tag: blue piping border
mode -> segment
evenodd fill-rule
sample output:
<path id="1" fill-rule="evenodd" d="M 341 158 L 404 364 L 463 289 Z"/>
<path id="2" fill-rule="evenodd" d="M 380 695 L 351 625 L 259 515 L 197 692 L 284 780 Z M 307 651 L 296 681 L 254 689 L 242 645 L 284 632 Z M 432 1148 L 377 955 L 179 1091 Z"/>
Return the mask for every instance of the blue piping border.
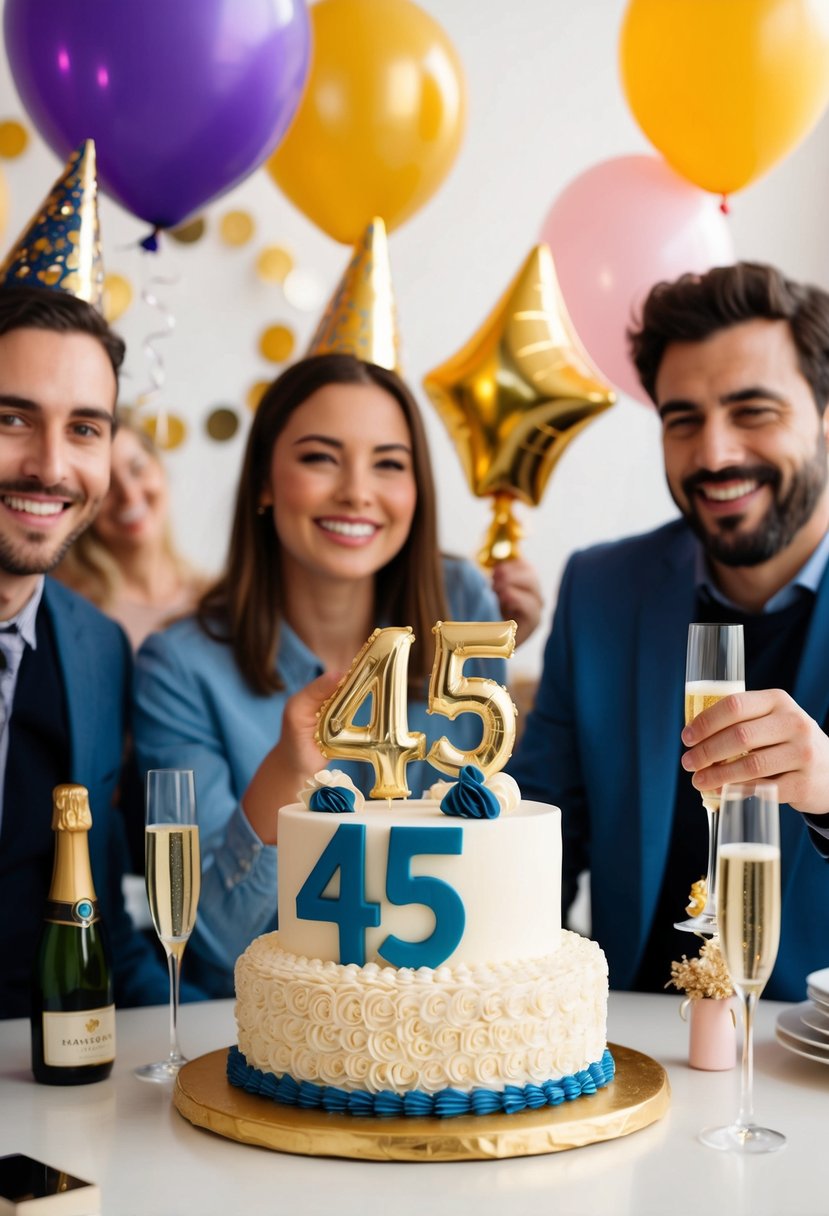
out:
<path id="1" fill-rule="evenodd" d="M 465 1092 L 450 1087 L 432 1095 L 416 1090 L 401 1094 L 385 1090 L 375 1094 L 297 1081 L 287 1073 L 280 1077 L 251 1067 L 237 1047 L 233 1045 L 228 1052 L 227 1076 L 230 1083 L 250 1093 L 265 1097 L 279 1104 L 361 1117 L 452 1117 L 469 1114 L 480 1115 L 499 1113 L 511 1114 L 548 1106 L 555 1106 L 594 1093 L 611 1082 L 615 1074 L 615 1063 L 609 1050 L 605 1049 L 601 1060 L 574 1074 L 537 1085 L 507 1086 L 501 1091 L 478 1088 Z"/>

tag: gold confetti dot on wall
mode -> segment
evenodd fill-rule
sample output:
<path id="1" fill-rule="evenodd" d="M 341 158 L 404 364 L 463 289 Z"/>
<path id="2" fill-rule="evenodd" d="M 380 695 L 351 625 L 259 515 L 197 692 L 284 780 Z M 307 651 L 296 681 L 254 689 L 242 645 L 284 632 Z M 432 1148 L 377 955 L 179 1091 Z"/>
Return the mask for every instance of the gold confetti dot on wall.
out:
<path id="1" fill-rule="evenodd" d="M 109 274 L 105 276 L 104 283 L 103 309 L 105 318 L 109 323 L 113 323 L 124 314 L 131 304 L 133 297 L 132 287 L 127 279 L 117 274 Z"/>
<path id="2" fill-rule="evenodd" d="M 292 330 L 284 325 L 279 324 L 270 326 L 261 333 L 259 344 L 259 349 L 264 358 L 275 363 L 283 362 L 290 358 L 295 346 L 295 338 Z"/>
<path id="3" fill-rule="evenodd" d="M 210 414 L 206 422 L 206 431 L 211 438 L 220 442 L 230 440 L 236 433 L 239 426 L 239 417 L 235 411 L 227 407 L 217 407 Z"/>
<path id="4" fill-rule="evenodd" d="M 154 415 L 146 416 L 139 420 L 158 448 L 162 450 L 171 450 L 181 446 L 186 437 L 187 429 L 183 420 L 165 410 L 160 410 Z"/>
<path id="5" fill-rule="evenodd" d="M 28 145 L 29 139 L 28 133 L 21 123 L 11 120 L 0 122 L 0 158 L 13 159 L 21 155 Z"/>
<path id="6" fill-rule="evenodd" d="M 175 240 L 180 243 L 187 244 L 195 243 L 203 237 L 206 229 L 206 223 L 204 217 L 198 217 L 185 224 L 169 230 L 169 235 Z"/>
<path id="7" fill-rule="evenodd" d="M 234 210 L 226 213 L 222 218 L 220 224 L 220 231 L 221 239 L 227 244 L 233 246 L 240 246 L 246 244 L 254 234 L 254 221 L 248 212 L 240 210 Z"/>
<path id="8" fill-rule="evenodd" d="M 289 251 L 280 246 L 269 246 L 262 250 L 257 259 L 256 266 L 257 273 L 261 279 L 267 282 L 282 283 L 286 276 L 294 269 L 294 260 Z"/>
<path id="9" fill-rule="evenodd" d="M 264 394 L 270 386 L 270 382 L 262 380 L 254 383 L 248 391 L 246 398 L 247 405 L 250 410 L 255 412 Z"/>

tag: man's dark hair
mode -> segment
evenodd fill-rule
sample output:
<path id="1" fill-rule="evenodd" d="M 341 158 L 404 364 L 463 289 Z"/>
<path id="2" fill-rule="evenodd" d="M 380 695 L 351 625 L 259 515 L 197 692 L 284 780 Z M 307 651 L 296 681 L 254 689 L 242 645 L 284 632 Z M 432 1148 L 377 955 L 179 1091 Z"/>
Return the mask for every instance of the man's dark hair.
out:
<path id="1" fill-rule="evenodd" d="M 723 329 L 755 319 L 787 321 L 797 351 L 799 368 L 810 387 L 821 416 L 829 399 L 829 294 L 815 286 L 799 284 L 787 279 L 773 266 L 743 262 L 731 266 L 715 268 L 702 275 L 686 274 L 675 281 L 658 283 L 650 292 L 644 303 L 639 327 L 628 330 L 630 349 L 641 383 L 652 399 L 656 402 L 656 379 L 666 347 L 672 342 L 701 341 Z"/>
<path id="2" fill-rule="evenodd" d="M 0 288 L 0 336 L 18 329 L 38 329 L 61 333 L 84 333 L 98 340 L 109 359 L 117 381 L 125 353 L 125 343 L 111 329 L 101 314 L 90 304 L 66 292 L 44 288 L 5 286 Z"/>

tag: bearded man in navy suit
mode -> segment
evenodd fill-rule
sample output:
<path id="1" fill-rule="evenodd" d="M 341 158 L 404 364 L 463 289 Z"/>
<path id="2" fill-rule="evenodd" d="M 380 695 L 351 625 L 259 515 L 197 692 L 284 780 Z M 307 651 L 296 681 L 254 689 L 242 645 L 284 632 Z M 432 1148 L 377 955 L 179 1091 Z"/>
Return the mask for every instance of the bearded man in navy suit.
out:
<path id="1" fill-rule="evenodd" d="M 745 263 L 655 286 L 645 303 L 640 327 L 630 334 L 634 362 L 661 419 L 666 478 L 681 519 L 640 537 L 604 545 L 572 556 L 564 573 L 538 695 L 512 769 L 526 796 L 562 807 L 565 908 L 573 898 L 580 871 L 591 872 L 592 933 L 608 954 L 612 987 L 659 991 L 670 978 L 670 963 L 694 944 L 672 924 L 683 917 L 689 886 L 706 870 L 707 826 L 699 795 L 735 781 L 775 780 L 781 800 L 782 928 L 779 956 L 765 995 L 788 1000 L 804 999 L 806 974 L 829 963 L 829 439 L 829 294 L 787 280 L 772 267 Z M 683 729 L 684 663 L 688 623 L 694 621 L 741 622 L 745 632 L 747 692 L 723 699 Z"/>
<path id="2" fill-rule="evenodd" d="M 28 1015 L 34 949 L 50 881 L 53 853 L 51 792 L 55 785 L 69 781 L 88 787 L 93 820 L 89 844 L 96 891 L 112 946 L 117 1004 L 164 1003 L 168 994 L 166 974 L 146 941 L 134 932 L 120 893 L 124 865 L 123 824 L 114 803 L 122 762 L 131 674 L 130 648 L 121 629 L 82 599 L 44 576 L 94 517 L 108 487 L 118 372 L 125 348 L 93 306 L 64 292 L 37 288 L 0 288 L 0 960 L 0 1017 Z"/>

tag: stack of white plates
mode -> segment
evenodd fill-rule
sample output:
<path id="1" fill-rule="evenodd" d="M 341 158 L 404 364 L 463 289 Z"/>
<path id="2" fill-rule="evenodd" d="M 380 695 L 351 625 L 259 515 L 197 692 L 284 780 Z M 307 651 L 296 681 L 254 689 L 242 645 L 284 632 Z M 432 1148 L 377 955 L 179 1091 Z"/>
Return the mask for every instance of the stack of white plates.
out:
<path id="1" fill-rule="evenodd" d="M 776 1038 L 785 1048 L 805 1058 L 829 1065 L 829 967 L 809 974 L 806 979 L 808 1000 L 784 1010 L 776 1019 Z"/>

